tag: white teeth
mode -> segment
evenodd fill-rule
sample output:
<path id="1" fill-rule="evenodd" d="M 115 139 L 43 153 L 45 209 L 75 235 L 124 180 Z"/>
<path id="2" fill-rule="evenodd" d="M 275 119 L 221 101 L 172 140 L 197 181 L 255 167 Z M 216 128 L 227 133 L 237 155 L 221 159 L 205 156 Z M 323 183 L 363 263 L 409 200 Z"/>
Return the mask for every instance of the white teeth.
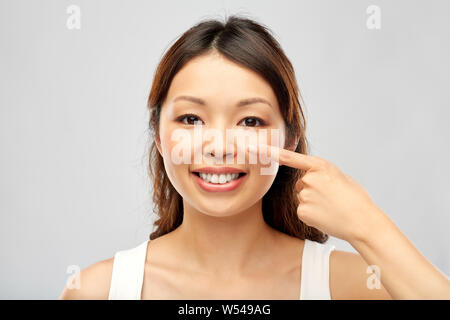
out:
<path id="1" fill-rule="evenodd" d="M 219 177 L 219 183 L 222 184 L 227 182 L 227 178 L 226 174 L 220 174 Z"/>
<path id="2" fill-rule="evenodd" d="M 218 184 L 223 184 L 229 182 L 229 181 L 237 179 L 239 175 L 238 173 L 217 174 L 215 174 L 207 173 L 199 173 L 200 177 L 204 180 L 211 183 Z"/>

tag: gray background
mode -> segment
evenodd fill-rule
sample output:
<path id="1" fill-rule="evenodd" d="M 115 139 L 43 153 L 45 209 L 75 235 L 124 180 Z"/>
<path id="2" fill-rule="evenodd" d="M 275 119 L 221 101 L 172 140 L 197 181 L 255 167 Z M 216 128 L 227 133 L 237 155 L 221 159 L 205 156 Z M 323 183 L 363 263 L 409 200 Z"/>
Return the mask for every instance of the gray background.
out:
<path id="1" fill-rule="evenodd" d="M 133 247 L 145 240 L 152 229 L 150 183 L 146 175 L 146 151 L 148 141 L 146 101 L 155 67 L 164 52 L 187 28 L 205 18 L 220 18 L 237 12 L 267 25 L 274 33 L 294 65 L 305 103 L 312 154 L 328 159 L 361 183 L 376 202 L 425 256 L 444 273 L 450 274 L 449 236 L 450 186 L 450 159 L 448 118 L 450 114 L 450 18 L 450 1 L 334 1 L 75 1 L 14 1 L 0 1 L 0 145 L 1 149 L 0 168 L 0 299 L 54 299 L 58 297 L 68 276 L 67 267 L 74 264 L 84 268 L 97 261 L 112 257 L 116 251 Z M 81 30 L 68 30 L 66 9 L 71 3 L 81 7 Z M 368 30 L 366 8 L 373 3 L 381 8 L 381 30 Z M 347 242 L 331 237 L 337 249 L 356 252 Z"/>

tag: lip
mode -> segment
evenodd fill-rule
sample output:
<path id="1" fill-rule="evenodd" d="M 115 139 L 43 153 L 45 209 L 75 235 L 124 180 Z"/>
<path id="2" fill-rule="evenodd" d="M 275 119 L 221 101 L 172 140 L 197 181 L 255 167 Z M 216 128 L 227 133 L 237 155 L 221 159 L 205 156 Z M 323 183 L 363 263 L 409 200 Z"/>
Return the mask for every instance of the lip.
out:
<path id="1" fill-rule="evenodd" d="M 191 172 L 192 177 L 197 183 L 202 190 L 209 192 L 228 192 L 237 189 L 246 178 L 248 174 L 241 170 L 234 168 L 215 168 L 215 172 L 210 170 L 212 168 L 200 168 L 202 169 L 195 170 Z M 236 179 L 231 181 L 224 184 L 216 184 L 210 183 L 204 180 L 194 172 L 211 173 L 217 173 L 215 174 L 224 173 L 246 173 L 243 175 Z"/>
<path id="2" fill-rule="evenodd" d="M 214 174 L 218 174 L 237 173 L 246 173 L 245 171 L 237 168 L 229 167 L 205 167 L 197 169 L 190 171 L 192 172 L 209 173 Z"/>

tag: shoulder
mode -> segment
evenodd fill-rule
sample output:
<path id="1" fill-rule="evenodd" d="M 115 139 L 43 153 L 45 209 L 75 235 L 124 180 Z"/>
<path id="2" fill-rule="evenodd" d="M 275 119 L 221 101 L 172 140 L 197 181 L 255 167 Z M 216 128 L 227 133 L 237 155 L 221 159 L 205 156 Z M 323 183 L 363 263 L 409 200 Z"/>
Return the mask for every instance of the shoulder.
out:
<path id="1" fill-rule="evenodd" d="M 379 281 L 379 288 L 374 284 L 378 281 L 375 277 L 375 274 L 360 254 L 352 252 L 337 250 L 333 250 L 330 254 L 330 291 L 332 299 L 341 300 L 339 299 L 372 300 L 383 299 L 388 300 L 393 299 Z"/>
<path id="2" fill-rule="evenodd" d="M 63 300 L 107 300 L 109 295 L 109 291 L 111 280 L 114 258 L 114 257 L 97 262 L 80 271 L 80 273 L 73 275 L 70 282 L 68 279 L 69 284 L 66 284 L 59 298 Z"/>

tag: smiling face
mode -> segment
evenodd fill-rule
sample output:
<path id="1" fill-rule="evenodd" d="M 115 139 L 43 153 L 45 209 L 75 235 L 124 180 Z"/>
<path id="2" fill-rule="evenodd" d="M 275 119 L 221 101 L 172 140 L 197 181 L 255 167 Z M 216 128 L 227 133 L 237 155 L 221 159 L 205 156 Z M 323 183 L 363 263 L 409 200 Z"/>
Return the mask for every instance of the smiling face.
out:
<path id="1" fill-rule="evenodd" d="M 235 141 L 231 142 L 225 138 L 229 129 L 250 133 L 260 133 L 267 131 L 267 144 L 284 145 L 285 124 L 279 109 L 277 99 L 269 83 L 255 72 L 235 63 L 216 52 L 212 52 L 190 60 L 174 77 L 161 110 L 159 126 L 159 136 L 156 140 L 157 147 L 164 160 L 165 169 L 172 184 L 188 205 L 205 214 L 220 217 L 234 215 L 252 206 L 263 197 L 274 181 L 276 174 L 261 174 L 261 164 L 250 164 L 247 157 L 245 163 L 240 162 L 237 157 L 241 146 Z M 188 163 L 176 163 L 172 153 L 180 147 L 180 140 L 173 140 L 174 133 L 184 129 L 184 135 L 192 141 L 191 150 L 192 157 Z M 222 134 L 224 139 L 199 140 L 195 133 L 194 124 L 198 124 L 204 133 L 213 130 Z M 205 167 L 217 169 L 223 173 L 223 167 L 234 168 L 237 174 L 230 172 L 221 176 L 207 175 L 212 170 Z M 280 135 L 278 142 L 271 141 L 269 132 L 273 129 L 277 129 Z M 199 164 L 194 162 L 194 154 L 199 147 L 203 156 Z M 226 148 L 230 142 L 234 150 L 227 155 Z M 224 148 L 218 152 L 215 148 L 219 144 Z M 226 182 L 235 177 L 241 171 L 237 180 Z M 193 172 L 207 171 L 202 175 Z M 233 159 L 231 163 L 227 161 L 227 156 Z M 216 162 L 219 158 L 223 159 L 223 163 Z"/>

